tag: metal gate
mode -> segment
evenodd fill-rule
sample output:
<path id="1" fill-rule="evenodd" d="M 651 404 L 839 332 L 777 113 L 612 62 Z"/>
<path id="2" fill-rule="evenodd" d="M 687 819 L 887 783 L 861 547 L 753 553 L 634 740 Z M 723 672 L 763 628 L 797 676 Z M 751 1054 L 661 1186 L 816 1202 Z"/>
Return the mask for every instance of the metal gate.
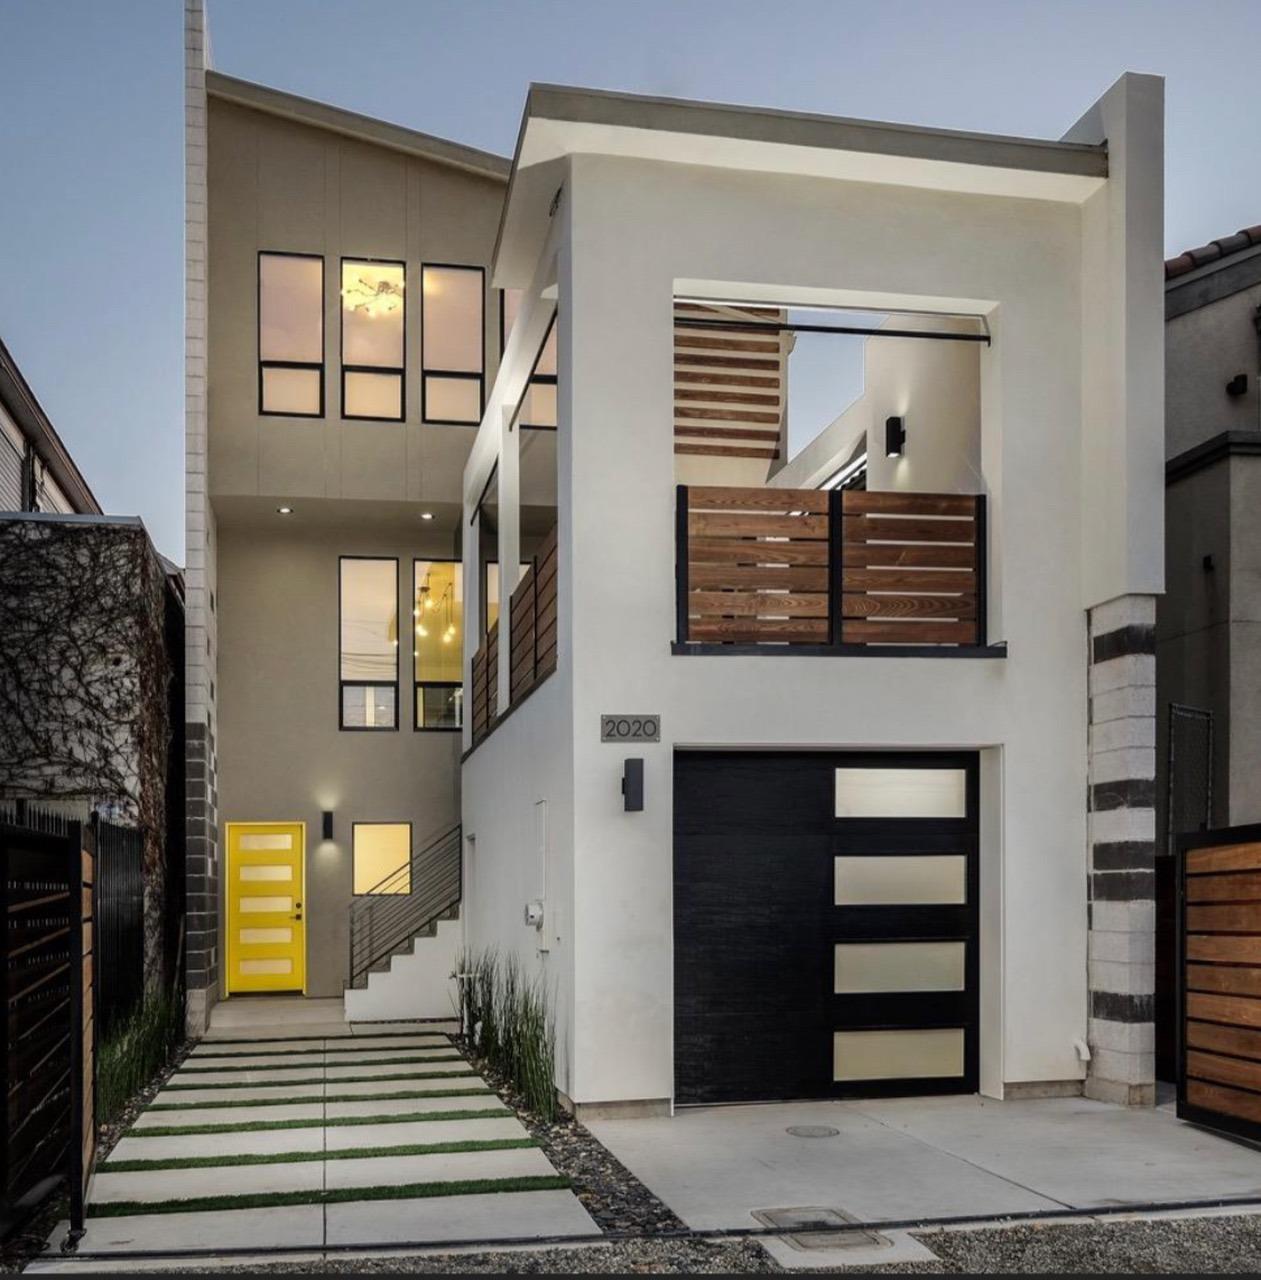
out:
<path id="1" fill-rule="evenodd" d="M 1180 1118 L 1253 1139 L 1261 1139 L 1261 824 L 1184 835 L 1178 841 L 1178 1028 L 1177 1112 Z"/>

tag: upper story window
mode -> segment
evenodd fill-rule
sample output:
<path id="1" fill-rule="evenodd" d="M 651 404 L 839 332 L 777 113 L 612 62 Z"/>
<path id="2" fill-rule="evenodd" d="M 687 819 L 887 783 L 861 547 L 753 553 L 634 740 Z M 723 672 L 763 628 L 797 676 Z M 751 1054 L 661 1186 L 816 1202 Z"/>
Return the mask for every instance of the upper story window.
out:
<path id="1" fill-rule="evenodd" d="M 555 429 L 557 425 L 557 349 L 556 324 L 554 318 L 535 363 L 527 391 L 519 410 L 518 425 L 532 428 Z M 522 293 L 519 289 L 506 289 L 501 294 L 501 358 L 519 310 Z"/>
<path id="2" fill-rule="evenodd" d="M 341 268 L 342 417 L 348 418 L 393 421 L 403 421 L 405 401 L 404 351 L 405 347 L 405 265 L 399 262 L 343 258 Z"/>
<path id="3" fill-rule="evenodd" d="M 259 411 L 263 414 L 309 417 L 322 417 L 324 410 L 324 260 L 319 255 L 261 252 L 258 257 L 258 295 Z"/>
<path id="4" fill-rule="evenodd" d="M 391 558 L 342 557 L 339 567 L 340 635 L 339 679 L 340 729 L 392 730 L 398 727 L 398 560 Z"/>
<path id="5" fill-rule="evenodd" d="M 484 408 L 484 272 L 482 268 L 444 265 L 423 265 L 422 269 L 422 418 L 429 423 L 478 424 Z"/>
<path id="6" fill-rule="evenodd" d="M 441 560 L 416 560 L 413 567 L 414 689 L 414 723 L 417 730 L 456 730 L 463 725 L 463 565 L 457 562 Z"/>

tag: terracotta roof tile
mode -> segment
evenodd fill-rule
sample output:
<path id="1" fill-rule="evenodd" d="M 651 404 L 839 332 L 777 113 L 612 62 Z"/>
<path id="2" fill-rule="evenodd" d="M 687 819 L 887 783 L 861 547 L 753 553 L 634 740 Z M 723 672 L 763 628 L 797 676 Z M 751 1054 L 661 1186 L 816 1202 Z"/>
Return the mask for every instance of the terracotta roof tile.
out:
<path id="1" fill-rule="evenodd" d="M 1246 250 L 1261 244 L 1261 224 L 1239 230 L 1232 235 L 1213 240 L 1207 244 L 1189 249 L 1165 262 L 1165 279 L 1170 280 L 1212 262 Z"/>

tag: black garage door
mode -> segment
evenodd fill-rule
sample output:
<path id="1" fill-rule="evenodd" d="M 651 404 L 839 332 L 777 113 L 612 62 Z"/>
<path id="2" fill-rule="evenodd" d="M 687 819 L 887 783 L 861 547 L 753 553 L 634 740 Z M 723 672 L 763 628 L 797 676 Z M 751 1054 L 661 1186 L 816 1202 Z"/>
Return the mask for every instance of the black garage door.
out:
<path id="1" fill-rule="evenodd" d="M 975 754 L 865 754 L 688 752 L 675 755 L 674 911 L 676 1099 L 688 1103 L 975 1091 L 977 1084 L 977 760 Z"/>

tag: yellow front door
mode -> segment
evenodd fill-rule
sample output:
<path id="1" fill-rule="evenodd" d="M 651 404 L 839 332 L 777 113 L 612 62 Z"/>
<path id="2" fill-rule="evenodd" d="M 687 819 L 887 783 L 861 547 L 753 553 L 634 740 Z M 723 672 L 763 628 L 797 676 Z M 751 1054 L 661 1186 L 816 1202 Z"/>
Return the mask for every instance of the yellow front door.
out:
<path id="1" fill-rule="evenodd" d="M 304 871 L 305 826 L 301 823 L 228 823 L 227 892 L 228 993 L 305 990 Z"/>

